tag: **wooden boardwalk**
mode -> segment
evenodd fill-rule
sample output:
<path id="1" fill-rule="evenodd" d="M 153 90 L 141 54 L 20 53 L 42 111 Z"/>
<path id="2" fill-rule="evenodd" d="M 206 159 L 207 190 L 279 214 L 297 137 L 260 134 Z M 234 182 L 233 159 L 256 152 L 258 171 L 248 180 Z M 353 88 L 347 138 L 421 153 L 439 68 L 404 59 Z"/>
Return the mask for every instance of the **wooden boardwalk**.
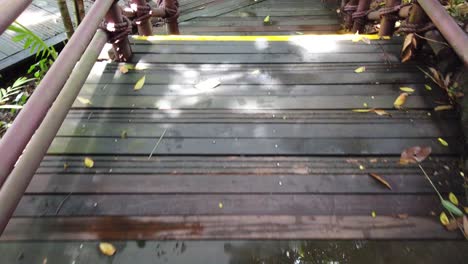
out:
<path id="1" fill-rule="evenodd" d="M 444 96 L 436 87 L 430 91 L 424 88 L 428 81 L 414 63 L 400 64 L 399 57 L 402 39 L 373 40 L 368 44 L 337 36 L 254 37 L 250 39 L 226 39 L 219 36 L 200 39 L 151 38 L 144 40 L 132 39 L 134 69 L 123 75 L 117 63 L 97 62 L 80 94 L 25 194 L 1 239 L 6 241 L 71 240 L 258 239 L 461 239 L 457 232 L 449 232 L 439 223 L 438 216 L 442 209 L 436 195 L 416 165 L 399 165 L 398 160 L 403 149 L 417 145 L 432 146 L 433 154 L 423 165 L 443 193 L 452 192 L 462 195 L 462 179 L 458 174 L 458 161 L 463 142 L 457 114 L 451 111 L 434 112 L 433 108 Z M 314 19 L 308 12 L 321 6 L 318 2 L 300 0 L 276 1 L 192 1 L 182 1 L 182 8 L 197 10 L 181 15 L 193 18 L 181 24 L 181 31 L 196 34 L 261 34 L 297 35 L 298 21 L 312 27 Z M 276 4 L 287 2 L 292 19 L 280 12 L 280 23 L 291 23 L 291 28 L 270 30 L 258 25 L 265 15 L 277 13 Z M 393 103 L 400 93 L 400 87 L 412 87 L 416 91 L 408 97 L 404 110 L 394 110 Z M 374 172 L 386 178 L 394 189 L 390 191 L 367 175 Z M 383 109 L 391 115 L 381 116 L 374 113 L 358 113 L 351 110 L 365 107 Z M 221 83 L 215 88 L 195 88 L 197 84 L 208 80 Z M 132 88 L 143 75 L 147 78 L 144 87 L 137 92 Z M 94 168 L 84 168 L 83 157 L 92 157 Z M 331 24 L 324 23 L 320 33 L 334 33 L 336 28 L 328 28 Z M 242 19 L 242 12 L 256 12 L 256 16 Z M 327 13 L 326 19 L 330 19 L 332 12 L 323 7 L 318 14 Z M 354 73 L 355 68 L 366 66 L 364 73 Z M 437 138 L 447 140 L 448 147 L 442 146 Z M 218 10 L 217 17 L 204 16 Z"/>
<path id="2" fill-rule="evenodd" d="M 36 34 L 49 45 L 56 45 L 66 40 L 67 38 L 63 25 L 62 19 L 57 4 L 57 0 L 34 0 L 32 4 L 18 17 L 17 21 L 32 31 Z M 16 64 L 17 63 L 33 56 L 31 55 L 29 50 L 23 50 L 23 42 L 15 42 L 10 39 L 15 35 L 15 33 L 7 30 L 0 37 L 0 71 Z M 68 0 L 67 2 L 72 19 L 74 23 L 74 8 L 71 0 Z M 85 1 L 87 7 L 91 6 L 91 1 Z"/>

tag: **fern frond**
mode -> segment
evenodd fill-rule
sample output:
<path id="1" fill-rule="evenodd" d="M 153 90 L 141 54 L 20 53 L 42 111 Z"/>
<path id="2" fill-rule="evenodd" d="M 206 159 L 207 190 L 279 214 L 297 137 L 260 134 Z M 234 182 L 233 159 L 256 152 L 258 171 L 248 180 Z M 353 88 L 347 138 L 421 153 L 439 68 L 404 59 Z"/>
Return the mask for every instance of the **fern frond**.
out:
<path id="1" fill-rule="evenodd" d="M 16 42 L 20 42 L 24 40 L 24 49 L 30 49 L 30 54 L 36 54 L 36 58 L 41 57 L 39 58 L 51 57 L 55 60 L 57 57 L 57 53 L 55 49 L 51 46 L 50 47 L 37 35 L 26 27 L 17 22 L 9 26 L 8 29 L 13 31 L 18 34 L 11 39 Z"/>

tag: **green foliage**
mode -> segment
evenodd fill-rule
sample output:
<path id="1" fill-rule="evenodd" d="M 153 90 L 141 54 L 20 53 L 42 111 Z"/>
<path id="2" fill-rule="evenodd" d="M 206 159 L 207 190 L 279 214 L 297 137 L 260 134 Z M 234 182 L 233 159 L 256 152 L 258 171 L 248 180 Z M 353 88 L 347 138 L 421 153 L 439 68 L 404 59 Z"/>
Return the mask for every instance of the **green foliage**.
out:
<path id="1" fill-rule="evenodd" d="M 13 31 L 17 34 L 11 39 L 15 42 L 23 42 L 23 49 L 29 49 L 31 54 L 35 54 L 38 62 L 30 66 L 28 73 L 33 73 L 37 79 L 41 79 L 45 74 L 57 57 L 58 55 L 57 51 L 55 50 L 53 46 L 49 46 L 38 36 L 30 30 L 21 24 L 16 22 L 8 27 L 8 29 Z"/>
<path id="2" fill-rule="evenodd" d="M 27 99 L 28 95 L 22 90 L 27 84 L 36 78 L 31 78 L 29 79 L 25 77 L 19 77 L 11 86 L 4 88 L 0 88 L 0 109 L 17 109 L 24 104 Z M 10 103 L 15 103 L 13 105 Z"/>

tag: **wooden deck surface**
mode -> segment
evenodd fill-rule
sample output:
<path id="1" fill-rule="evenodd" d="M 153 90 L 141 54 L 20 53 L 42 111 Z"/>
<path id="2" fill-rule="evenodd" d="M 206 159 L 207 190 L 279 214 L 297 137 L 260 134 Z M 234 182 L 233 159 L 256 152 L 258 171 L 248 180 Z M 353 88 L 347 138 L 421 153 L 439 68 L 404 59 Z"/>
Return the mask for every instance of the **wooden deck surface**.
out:
<path id="1" fill-rule="evenodd" d="M 398 165 L 398 158 L 403 149 L 417 145 L 432 146 L 433 154 L 423 165 L 442 192 L 462 193 L 462 179 L 459 175 L 458 159 L 463 143 L 457 113 L 450 111 L 435 112 L 432 108 L 445 99 L 435 86 L 430 92 L 423 87 L 428 81 L 417 67 L 417 62 L 402 64 L 398 60 L 402 39 L 376 40 L 369 44 L 331 38 L 298 36 L 287 41 L 266 41 L 260 37 L 252 41 L 160 41 L 132 40 L 133 60 L 138 69 L 122 74 L 117 63 L 97 62 L 80 94 L 31 183 L 1 239 L 5 241 L 28 240 L 244 239 L 461 239 L 457 232 L 447 232 L 437 219 L 441 209 L 440 202 L 416 165 Z M 181 29 L 191 33 L 231 33 L 250 28 L 265 15 L 287 12 L 302 18 L 279 20 L 301 28 L 296 22 L 312 25 L 316 14 L 328 13 L 323 18 L 331 19 L 332 14 L 317 1 L 192 1 L 181 1 L 183 9 Z M 399 87 L 412 87 L 417 91 L 408 98 L 404 111 L 393 109 L 393 102 L 400 93 Z M 384 109 L 392 116 L 380 116 L 374 113 L 358 113 L 351 110 L 364 107 Z M 390 191 L 367 175 L 374 172 L 386 178 L 394 189 Z M 221 85 L 210 89 L 197 89 L 194 85 L 207 80 L 217 80 Z M 134 85 L 143 75 L 147 78 L 143 89 L 135 92 Z M 92 168 L 84 168 L 83 157 L 91 157 L 96 165 Z M 207 30 L 212 23 L 214 27 L 234 27 L 233 31 Z M 242 12 L 256 12 L 246 20 L 232 18 L 242 16 Z M 354 73 L 355 68 L 366 66 L 364 73 Z M 438 138 L 446 139 L 448 147 L 440 145 Z M 322 33 L 333 33 L 335 29 L 321 28 Z M 296 34 L 296 29 L 287 29 L 283 34 Z"/>

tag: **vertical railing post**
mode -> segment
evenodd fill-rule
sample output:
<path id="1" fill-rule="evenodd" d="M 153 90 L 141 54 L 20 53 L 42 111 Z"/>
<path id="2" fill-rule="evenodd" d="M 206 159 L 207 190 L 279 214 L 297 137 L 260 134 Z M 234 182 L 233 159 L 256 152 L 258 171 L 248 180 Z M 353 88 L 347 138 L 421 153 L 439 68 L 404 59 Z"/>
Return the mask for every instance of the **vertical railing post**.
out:
<path id="1" fill-rule="evenodd" d="M 148 36 L 152 35 L 153 34 L 152 30 L 152 26 L 151 19 L 152 9 L 150 5 L 146 3 L 146 0 L 131 0 L 131 2 L 130 6 L 134 13 L 136 14 L 135 19 L 136 25 L 137 23 L 138 31 L 139 35 Z"/>
<path id="2" fill-rule="evenodd" d="M 166 29 L 168 33 L 174 35 L 178 35 L 180 34 L 178 24 L 179 9 L 178 11 L 179 5 L 177 0 L 164 0 L 164 4 L 166 12 L 166 16 L 168 16 L 168 18 L 166 18 L 167 23 L 166 24 Z"/>
<path id="3" fill-rule="evenodd" d="M 353 20 L 353 25 L 352 32 L 357 32 L 361 33 L 364 29 L 365 24 L 367 19 L 367 13 L 369 9 L 371 1 L 372 0 L 359 0 L 358 6 L 356 12 L 354 12 L 352 16 Z"/>
<path id="4" fill-rule="evenodd" d="M 392 36 L 394 32 L 395 28 L 395 22 L 400 19 L 399 18 L 398 13 L 400 7 L 401 1 L 402 0 L 386 0 L 385 3 L 385 7 L 380 10 L 380 17 L 381 15 L 380 25 L 379 36 Z"/>
<path id="5" fill-rule="evenodd" d="M 352 14 L 357 10 L 359 0 L 349 0 L 344 6 L 342 10 L 344 19 L 345 28 L 348 30 L 352 28 L 353 24 Z"/>
<path id="6" fill-rule="evenodd" d="M 105 16 L 104 29 L 110 34 L 109 41 L 113 46 L 115 52 L 115 56 L 114 60 L 124 62 L 129 61 L 132 55 L 132 52 L 128 38 L 128 35 L 131 31 L 131 24 L 130 20 L 123 18 L 120 7 L 118 5 L 115 1 Z"/>

